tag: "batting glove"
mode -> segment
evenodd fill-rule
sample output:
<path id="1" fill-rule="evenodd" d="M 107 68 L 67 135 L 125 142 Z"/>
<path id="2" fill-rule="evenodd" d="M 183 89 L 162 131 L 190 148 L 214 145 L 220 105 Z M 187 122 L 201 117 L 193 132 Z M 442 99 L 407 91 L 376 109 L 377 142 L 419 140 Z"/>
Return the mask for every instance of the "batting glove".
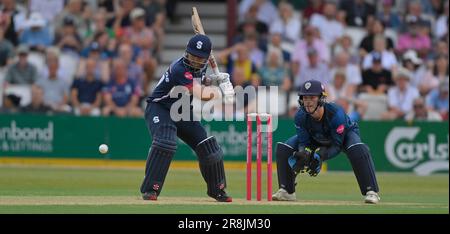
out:
<path id="1" fill-rule="evenodd" d="M 221 89 L 224 96 L 225 103 L 228 104 L 232 104 L 234 101 L 234 97 L 235 93 L 233 87 L 233 86 L 230 81 L 230 75 L 227 73 L 219 73 L 218 75 L 214 74 L 211 74 L 210 77 L 212 80 L 216 80 L 219 84 L 220 89 Z"/>

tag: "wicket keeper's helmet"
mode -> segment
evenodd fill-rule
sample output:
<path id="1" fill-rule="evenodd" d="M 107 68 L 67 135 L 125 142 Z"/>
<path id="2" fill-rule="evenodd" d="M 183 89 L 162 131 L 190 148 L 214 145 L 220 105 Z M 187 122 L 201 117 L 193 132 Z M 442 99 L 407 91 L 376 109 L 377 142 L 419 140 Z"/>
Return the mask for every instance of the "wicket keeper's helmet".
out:
<path id="1" fill-rule="evenodd" d="M 320 81 L 314 80 L 308 80 L 301 85 L 300 90 L 298 94 L 299 98 L 298 101 L 302 109 L 306 111 L 304 107 L 303 98 L 303 96 L 317 96 L 319 97 L 319 101 L 317 106 L 315 110 L 311 113 L 308 114 L 310 114 L 314 113 L 317 109 L 317 108 L 321 106 L 325 103 L 325 99 L 327 95 L 325 91 L 325 87 L 324 86 Z"/>

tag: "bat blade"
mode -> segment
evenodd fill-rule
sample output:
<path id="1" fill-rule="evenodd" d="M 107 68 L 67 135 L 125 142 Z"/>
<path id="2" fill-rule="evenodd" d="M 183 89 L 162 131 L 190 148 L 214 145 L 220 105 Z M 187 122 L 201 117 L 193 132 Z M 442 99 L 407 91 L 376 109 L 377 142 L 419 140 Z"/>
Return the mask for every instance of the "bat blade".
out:
<path id="1" fill-rule="evenodd" d="M 202 25 L 198 12 L 195 6 L 194 8 L 193 6 L 192 11 L 192 25 L 195 33 L 197 34 L 201 34 L 205 35 L 205 32 Z"/>

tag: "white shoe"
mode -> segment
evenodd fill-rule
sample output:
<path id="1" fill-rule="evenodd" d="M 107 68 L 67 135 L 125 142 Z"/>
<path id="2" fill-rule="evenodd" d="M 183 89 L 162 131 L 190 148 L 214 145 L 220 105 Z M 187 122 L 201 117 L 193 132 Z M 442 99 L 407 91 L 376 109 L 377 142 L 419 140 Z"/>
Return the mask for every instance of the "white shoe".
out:
<path id="1" fill-rule="evenodd" d="M 381 200 L 379 195 L 377 195 L 379 194 L 373 191 L 368 191 L 366 194 L 365 199 L 365 203 L 374 204 L 376 204 Z"/>
<path id="2" fill-rule="evenodd" d="M 276 192 L 276 193 L 272 195 L 272 200 L 277 201 L 296 201 L 296 197 L 295 192 L 291 194 L 288 193 L 285 189 L 281 188 Z"/>

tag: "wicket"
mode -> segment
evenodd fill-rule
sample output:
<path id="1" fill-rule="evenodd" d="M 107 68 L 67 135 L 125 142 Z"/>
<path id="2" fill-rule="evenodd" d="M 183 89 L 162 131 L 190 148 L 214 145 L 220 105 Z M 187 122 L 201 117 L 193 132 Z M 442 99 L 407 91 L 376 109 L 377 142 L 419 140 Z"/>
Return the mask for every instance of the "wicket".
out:
<path id="1" fill-rule="evenodd" d="M 252 128 L 252 124 L 255 118 L 256 119 L 257 135 L 257 155 L 256 159 L 257 163 L 257 181 L 256 196 L 258 202 L 262 200 L 262 145 L 262 118 L 266 121 L 267 129 L 266 127 L 267 137 L 267 200 L 270 201 L 272 200 L 272 115 L 265 113 L 257 114 L 259 113 L 251 113 L 247 115 L 247 170 L 247 200 L 252 200 L 252 147 L 253 143 L 252 138 L 253 133 Z"/>

